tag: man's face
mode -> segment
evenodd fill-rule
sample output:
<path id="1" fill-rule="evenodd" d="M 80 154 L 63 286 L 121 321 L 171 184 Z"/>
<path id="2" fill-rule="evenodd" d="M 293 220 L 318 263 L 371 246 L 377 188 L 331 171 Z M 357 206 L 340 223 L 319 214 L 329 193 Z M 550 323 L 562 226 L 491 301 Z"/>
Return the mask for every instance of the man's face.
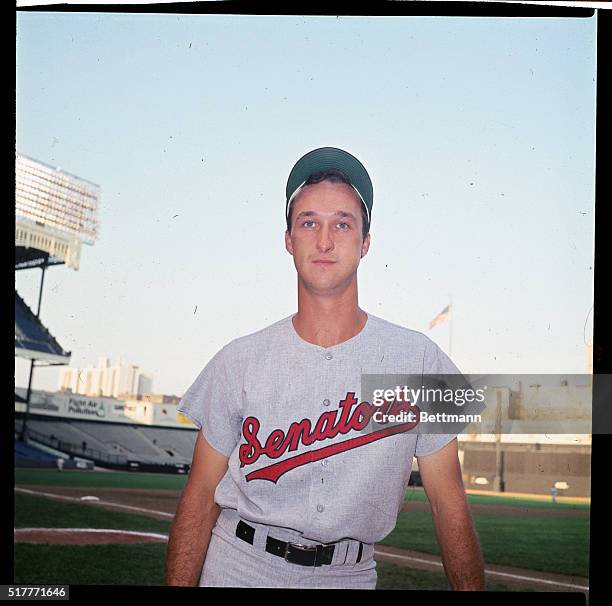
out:
<path id="1" fill-rule="evenodd" d="M 304 187 L 292 202 L 292 219 L 291 232 L 285 232 L 286 249 L 294 258 L 294 262 L 299 278 L 306 288 L 317 294 L 332 294 L 342 292 L 356 277 L 356 273 L 360 260 L 368 252 L 370 240 L 369 234 L 362 241 L 362 224 L 361 203 L 352 187 L 343 183 L 322 182 Z"/>

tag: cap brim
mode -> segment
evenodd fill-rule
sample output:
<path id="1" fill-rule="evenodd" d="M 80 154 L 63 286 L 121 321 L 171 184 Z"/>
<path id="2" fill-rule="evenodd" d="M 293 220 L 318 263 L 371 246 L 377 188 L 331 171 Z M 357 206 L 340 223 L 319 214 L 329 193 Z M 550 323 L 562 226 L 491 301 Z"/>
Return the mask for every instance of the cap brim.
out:
<path id="1" fill-rule="evenodd" d="M 297 161 L 290 173 L 286 188 L 286 213 L 288 209 L 288 205 L 291 198 L 298 188 L 313 174 L 327 170 L 335 169 L 344 173 L 361 196 L 370 217 L 373 203 L 373 188 L 371 180 L 367 171 L 361 162 L 351 154 L 339 148 L 323 147 L 308 152 Z"/>

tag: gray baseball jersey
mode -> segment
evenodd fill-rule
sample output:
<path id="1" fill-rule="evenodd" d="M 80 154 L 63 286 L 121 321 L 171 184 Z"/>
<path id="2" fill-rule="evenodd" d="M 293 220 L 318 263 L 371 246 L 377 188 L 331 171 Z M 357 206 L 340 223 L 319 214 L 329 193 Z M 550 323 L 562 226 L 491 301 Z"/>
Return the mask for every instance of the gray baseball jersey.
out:
<path id="1" fill-rule="evenodd" d="M 432 340 L 419 332 L 398 326 L 368 313 L 368 319 L 362 331 L 345 342 L 326 348 L 305 341 L 295 332 L 291 315 L 255 333 L 232 341 L 214 356 L 184 395 L 177 409 L 199 426 L 210 446 L 229 458 L 228 469 L 215 491 L 215 499 L 220 507 L 234 509 L 243 520 L 295 530 L 307 539 L 324 543 L 353 539 L 369 544 L 381 541 L 395 526 L 410 475 L 413 457 L 432 454 L 454 438 L 456 434 L 433 434 L 401 433 L 374 440 L 362 434 L 358 421 L 362 374 L 453 374 L 461 372 Z"/>

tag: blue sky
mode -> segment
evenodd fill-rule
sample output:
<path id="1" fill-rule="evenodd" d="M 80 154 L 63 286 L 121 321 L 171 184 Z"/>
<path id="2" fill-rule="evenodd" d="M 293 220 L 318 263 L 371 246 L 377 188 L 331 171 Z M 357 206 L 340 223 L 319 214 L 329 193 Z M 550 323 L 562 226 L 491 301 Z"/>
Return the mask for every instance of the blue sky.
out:
<path id="1" fill-rule="evenodd" d="M 93 247 L 83 247 L 80 271 L 55 266 L 47 272 L 41 318 L 64 347 L 73 352 L 72 365 L 95 365 L 99 356 L 121 357 L 153 373 L 155 391 L 181 395 L 212 355 L 229 340 L 263 327 L 296 311 L 296 279 L 292 261 L 283 246 L 285 182 L 292 165 L 303 153 L 325 144 L 345 148 L 366 164 L 374 184 L 372 245 L 360 268 L 360 304 L 366 311 L 427 334 L 448 352 L 449 322 L 427 331 L 428 321 L 453 299 L 452 358 L 465 373 L 584 373 L 586 362 L 583 328 L 593 301 L 593 270 L 596 19 L 528 18 L 320 17 L 212 16 L 19 13 L 17 21 L 17 150 L 101 185 L 100 237 Z M 35 308 L 40 271 L 28 270 L 16 273 L 16 289 Z M 38 369 L 34 388 L 56 389 L 57 369 Z M 16 384 L 27 385 L 27 363 L 16 359 Z"/>

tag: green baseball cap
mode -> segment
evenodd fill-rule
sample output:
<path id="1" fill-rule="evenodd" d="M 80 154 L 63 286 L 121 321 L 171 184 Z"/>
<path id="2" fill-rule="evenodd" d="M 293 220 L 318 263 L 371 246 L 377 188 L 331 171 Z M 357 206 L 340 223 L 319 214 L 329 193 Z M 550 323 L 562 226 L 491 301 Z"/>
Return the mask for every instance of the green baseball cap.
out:
<path id="1" fill-rule="evenodd" d="M 373 186 L 367 170 L 359 160 L 348 152 L 338 148 L 330 147 L 321 147 L 308 152 L 298 160 L 292 169 L 288 178 L 286 189 L 286 218 L 288 215 L 291 201 L 310 176 L 322 171 L 336 169 L 344 173 L 359 196 L 367 212 L 368 222 L 370 224 L 373 201 Z"/>

